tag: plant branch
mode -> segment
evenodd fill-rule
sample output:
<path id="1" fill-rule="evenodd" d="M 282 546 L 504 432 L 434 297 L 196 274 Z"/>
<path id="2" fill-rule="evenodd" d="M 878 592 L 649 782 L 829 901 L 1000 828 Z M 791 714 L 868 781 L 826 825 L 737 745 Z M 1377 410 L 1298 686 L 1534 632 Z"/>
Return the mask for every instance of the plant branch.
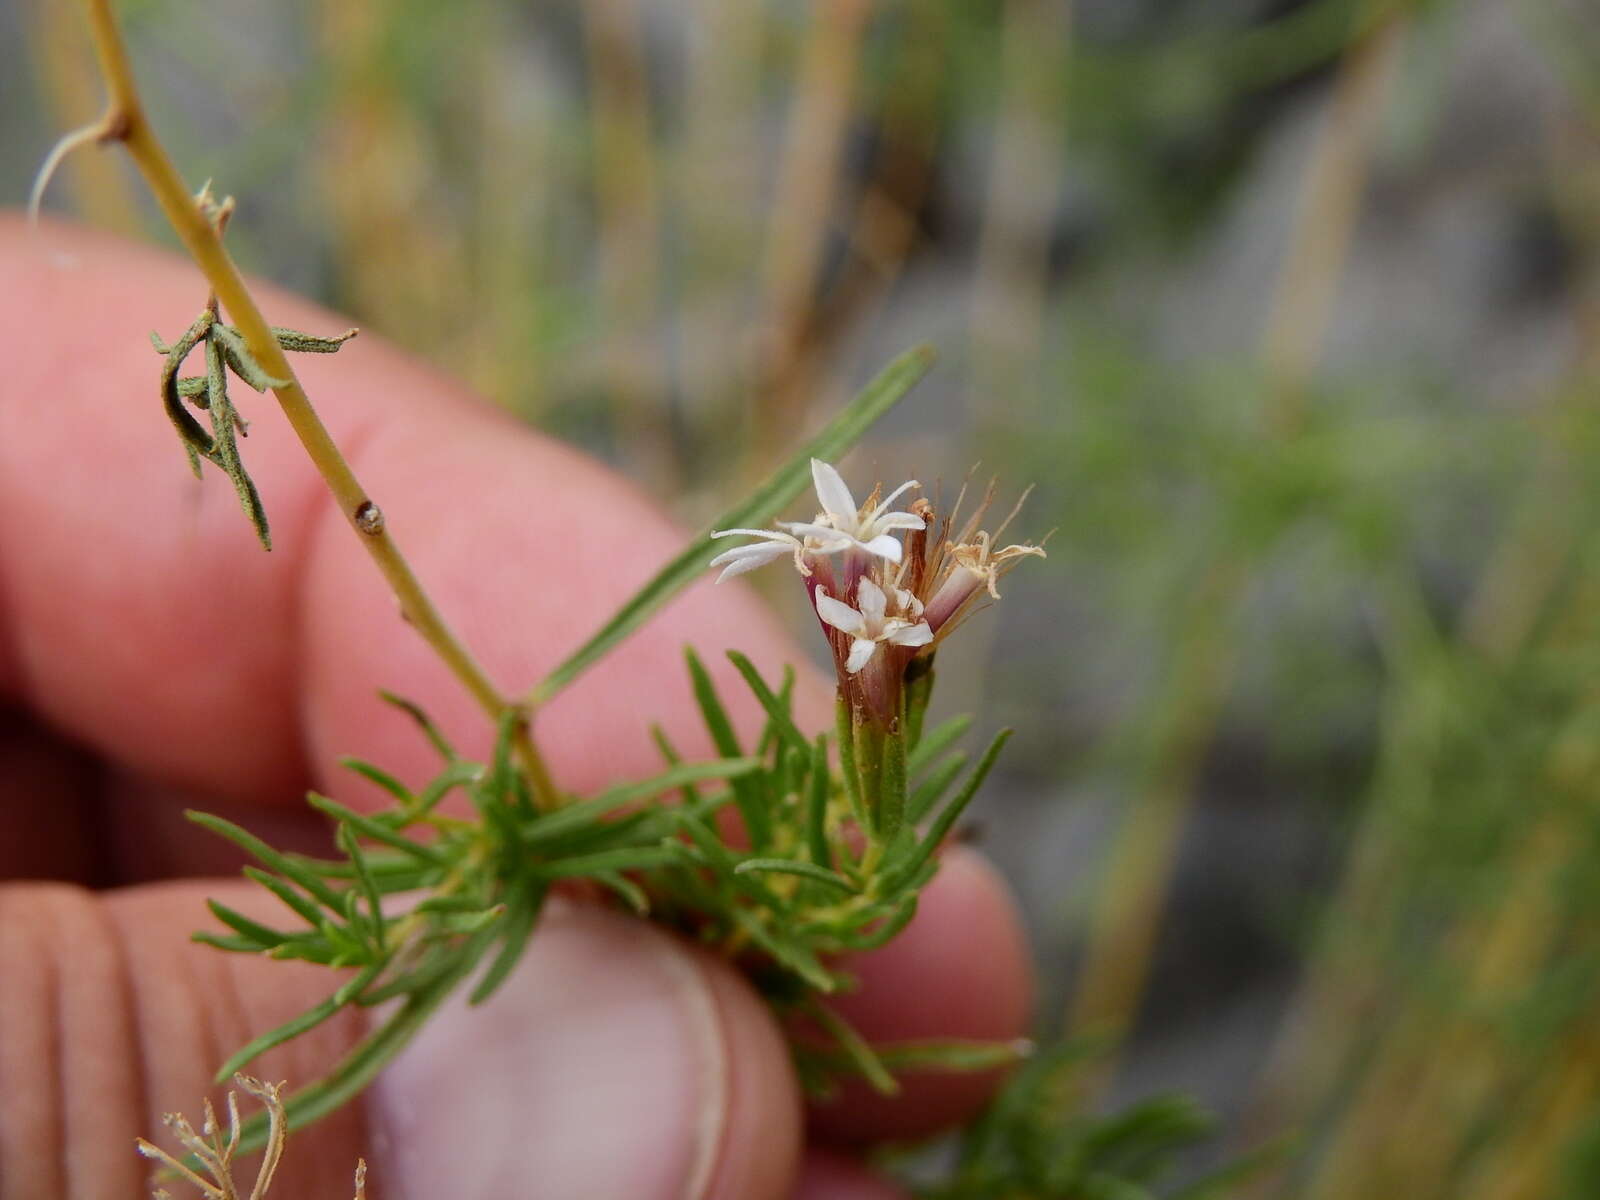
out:
<path id="1" fill-rule="evenodd" d="M 94 45 L 109 95 L 107 110 L 97 127 L 96 140 L 122 142 L 171 225 L 243 336 L 251 353 L 270 377 L 288 382 L 272 390 L 290 424 L 350 525 L 391 587 L 403 615 L 489 715 L 497 720 L 510 706 L 465 645 L 454 634 L 401 553 L 377 505 L 369 497 L 322 422 L 213 225 L 195 201 L 145 115 L 124 44 L 108 0 L 87 0 Z M 521 735 L 519 745 L 544 803 L 554 802 L 547 775 L 529 735 Z"/>

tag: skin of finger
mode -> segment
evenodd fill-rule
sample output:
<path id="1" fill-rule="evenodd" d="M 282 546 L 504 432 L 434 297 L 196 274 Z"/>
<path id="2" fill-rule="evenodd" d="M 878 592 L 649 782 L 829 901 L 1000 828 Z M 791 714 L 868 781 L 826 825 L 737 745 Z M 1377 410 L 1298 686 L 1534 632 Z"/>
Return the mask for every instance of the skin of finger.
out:
<path id="1" fill-rule="evenodd" d="M 1010 1042 L 1023 1036 L 1029 1028 L 1033 1001 L 1029 952 L 1013 897 L 995 869 L 977 852 L 958 846 L 945 851 L 938 876 L 922 894 L 917 916 L 894 942 L 844 964 L 860 979 L 860 990 L 837 999 L 833 1006 L 871 1041 L 959 1038 Z M 814 1137 L 847 1144 L 920 1137 L 970 1118 L 988 1100 L 999 1080 L 995 1073 L 902 1075 L 900 1095 L 887 1098 L 852 1080 L 837 1099 L 814 1105 L 809 1119 Z"/>
<path id="2" fill-rule="evenodd" d="M 909 1200 L 909 1194 L 855 1160 L 833 1151 L 814 1148 L 806 1154 L 793 1194 L 793 1200 Z"/>
<path id="3" fill-rule="evenodd" d="M 139 1135 L 173 1149 L 160 1121 L 163 1113 L 182 1112 L 198 1123 L 207 1096 L 223 1111 L 223 1092 L 208 1081 L 220 1063 L 251 1037 L 296 1015 L 327 994 L 334 982 L 324 969 L 215 952 L 187 940 L 203 913 L 203 894 L 215 894 L 260 919 L 279 920 L 268 898 L 238 883 L 172 884 L 100 894 L 61 884 L 9 884 L 0 888 L 0 1196 L 120 1200 L 147 1193 L 148 1164 L 133 1151 Z M 275 1189 L 285 1195 L 336 1195 L 347 1190 L 355 1154 L 365 1142 L 359 1105 L 297 1136 L 295 1151 Z M 272 1080 L 314 1078 L 360 1031 L 359 1015 L 347 1012 L 252 1065 L 251 1072 Z"/>
<path id="4" fill-rule="evenodd" d="M 470 1013 L 445 1035 L 456 1052 L 419 1092 L 440 1099 L 436 1121 L 424 1121 L 406 1147 L 378 1136 L 357 1104 L 292 1135 L 273 1194 L 344 1195 L 358 1154 L 372 1165 L 371 1200 L 411 1194 L 384 1173 L 396 1162 L 465 1181 L 464 1164 L 508 1177 L 604 1179 L 626 1173 L 638 1197 L 776 1198 L 789 1194 L 798 1160 L 800 1119 L 788 1054 L 768 1012 L 728 968 L 650 927 L 595 909 L 566 904 L 550 914 L 549 936 L 503 1003 L 502 1029 L 491 1014 Z M 211 880 L 135 888 L 97 895 L 63 885 L 0 886 L 0 963 L 30 962 L 32 970 L 0 973 L 0 1081 L 7 1087 L 0 1111 L 0 1196 L 69 1195 L 90 1200 L 142 1194 L 148 1165 L 132 1151 L 137 1135 L 174 1149 L 159 1121 L 166 1112 L 185 1112 L 197 1125 L 206 1096 L 223 1112 L 222 1090 L 206 1085 L 211 1071 L 233 1048 L 321 999 L 330 986 L 324 971 L 247 956 L 218 954 L 187 941 L 202 895 L 213 894 L 257 919 L 274 920 L 272 906 L 255 889 Z M 316 1079 L 365 1029 L 361 1016 L 348 1012 L 249 1065 L 248 1073 L 297 1085 Z M 562 1106 L 593 1109 L 608 1096 L 633 1098 L 604 1119 L 578 1127 L 593 1146 L 551 1140 L 548 1126 L 563 1126 Z M 506 1137 L 481 1124 L 462 1129 L 443 1118 L 482 1096 Z M 499 1102 L 528 1077 L 545 1117 Z M 582 1073 L 548 1077 L 549 1063 L 571 1059 L 572 1041 L 588 1047 Z M 694 1038 L 673 1033 L 704 1016 L 710 1048 L 696 1054 Z M 672 996 L 652 997 L 665 976 L 689 1000 L 679 1021 Z M 462 1200 L 499 1193 L 456 1189 Z M 238 1178 L 254 1179 L 253 1161 Z"/>

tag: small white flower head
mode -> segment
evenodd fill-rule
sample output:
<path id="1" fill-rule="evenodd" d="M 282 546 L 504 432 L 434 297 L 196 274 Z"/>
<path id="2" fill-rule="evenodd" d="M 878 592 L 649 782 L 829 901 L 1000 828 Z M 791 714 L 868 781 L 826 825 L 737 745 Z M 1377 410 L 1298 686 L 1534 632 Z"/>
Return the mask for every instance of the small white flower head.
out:
<path id="1" fill-rule="evenodd" d="M 823 622 L 853 638 L 846 664 L 847 674 L 856 675 L 869 663 L 882 645 L 917 647 L 929 644 L 933 638 L 932 629 L 922 617 L 922 603 L 903 589 L 893 589 L 897 615 L 888 615 L 889 596 L 869 578 L 862 578 L 856 588 L 857 607 L 853 608 L 828 594 L 825 587 L 816 588 L 816 609 Z"/>
<path id="2" fill-rule="evenodd" d="M 858 508 L 848 488 L 834 467 L 817 459 L 810 460 L 814 484 L 822 510 L 812 522 L 778 522 L 780 530 L 734 529 L 714 531 L 711 537 L 748 536 L 762 540 L 726 551 L 714 557 L 708 565 L 724 567 L 718 582 L 744 573 L 790 554 L 801 576 L 813 574 L 806 557 L 853 552 L 899 564 L 903 555 L 902 545 L 892 530 L 924 530 L 926 522 L 914 513 L 889 511 L 891 503 L 909 489 L 921 486 L 914 480 L 903 484 L 881 502 L 866 508 Z"/>
<path id="3" fill-rule="evenodd" d="M 908 512 L 890 510 L 891 504 L 905 491 L 921 486 L 916 480 L 907 481 L 877 504 L 870 507 L 858 507 L 846 484 L 833 466 L 813 458 L 811 466 L 815 490 L 823 510 L 812 523 L 778 523 L 793 534 L 816 540 L 818 553 L 832 553 L 853 548 L 895 563 L 901 562 L 902 548 L 899 540 L 891 533 L 895 530 L 921 530 L 926 527 L 923 518 Z"/>

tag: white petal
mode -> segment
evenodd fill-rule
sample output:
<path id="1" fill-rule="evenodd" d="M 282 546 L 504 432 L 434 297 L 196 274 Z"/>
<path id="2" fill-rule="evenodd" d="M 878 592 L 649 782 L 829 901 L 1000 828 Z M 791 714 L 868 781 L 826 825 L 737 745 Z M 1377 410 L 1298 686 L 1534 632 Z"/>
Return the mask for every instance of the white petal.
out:
<path id="1" fill-rule="evenodd" d="M 877 643 L 870 640 L 857 638 L 853 643 L 847 659 L 846 666 L 847 673 L 853 675 L 860 672 L 872 658 L 877 649 Z"/>
<path id="2" fill-rule="evenodd" d="M 853 524 L 859 511 L 847 486 L 835 468 L 813 457 L 811 467 L 816 494 L 825 511 L 831 515 Z"/>
<path id="3" fill-rule="evenodd" d="M 907 589 L 895 588 L 895 596 L 898 610 L 903 613 L 909 613 L 912 620 L 922 617 L 924 607 L 922 601 Z"/>
<path id="4" fill-rule="evenodd" d="M 869 628 L 878 628 L 884 620 L 887 599 L 881 588 L 869 578 L 863 577 L 857 585 L 856 595 L 857 607 Z"/>
<path id="5" fill-rule="evenodd" d="M 783 527 L 795 535 L 815 538 L 824 543 L 836 543 L 831 549 L 843 549 L 854 543 L 854 539 L 849 535 L 831 526 L 817 523 L 793 522 L 779 522 Z"/>
<path id="6" fill-rule="evenodd" d="M 709 536 L 714 539 L 738 535 L 743 535 L 778 541 L 792 542 L 794 539 L 788 534 L 768 529 L 732 528 L 725 530 L 712 531 Z"/>
<path id="7" fill-rule="evenodd" d="M 890 506 L 896 498 L 909 489 L 921 487 L 917 480 L 909 480 L 898 487 L 877 506 L 871 515 L 873 519 L 877 519 L 887 512 Z M 920 523 L 916 528 L 921 528 Z"/>
<path id="8" fill-rule="evenodd" d="M 933 634 L 931 628 L 925 620 L 913 625 L 907 625 L 890 633 L 886 640 L 894 644 L 908 647 L 927 645 L 933 640 Z"/>
<path id="9" fill-rule="evenodd" d="M 889 534 L 884 534 L 866 542 L 855 541 L 854 544 L 869 553 L 895 563 L 899 563 L 902 559 L 903 554 L 902 547 L 898 539 Z"/>
<path id="10" fill-rule="evenodd" d="M 886 531 L 898 529 L 921 530 L 926 528 L 926 523 L 923 518 L 914 514 L 905 512 L 884 513 L 870 523 L 872 529 L 880 531 Z"/>
<path id="11" fill-rule="evenodd" d="M 866 626 L 861 614 L 851 607 L 828 595 L 825 588 L 817 587 L 815 601 L 818 614 L 823 621 L 837 629 L 848 634 L 855 635 L 863 631 Z"/>
<path id="12" fill-rule="evenodd" d="M 716 556 L 707 565 L 713 567 L 725 565 L 725 569 L 719 577 L 718 582 L 750 571 L 793 553 L 792 548 L 781 543 L 762 543 L 735 547 Z"/>

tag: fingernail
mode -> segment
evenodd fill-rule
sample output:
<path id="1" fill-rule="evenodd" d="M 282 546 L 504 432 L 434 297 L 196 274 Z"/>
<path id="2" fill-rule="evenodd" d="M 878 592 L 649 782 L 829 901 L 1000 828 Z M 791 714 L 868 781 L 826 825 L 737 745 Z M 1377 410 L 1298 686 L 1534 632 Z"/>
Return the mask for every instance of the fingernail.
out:
<path id="1" fill-rule="evenodd" d="M 563 900 L 552 900 L 520 964 L 494 996 L 472 1009 L 462 988 L 381 1076 L 368 1099 L 374 1156 L 384 1195 L 405 1200 L 491 1200 L 534 1193 L 570 1200 L 701 1196 L 711 1183 L 729 1116 L 730 1067 L 716 1002 L 702 969 L 688 950 L 641 921 Z"/>

